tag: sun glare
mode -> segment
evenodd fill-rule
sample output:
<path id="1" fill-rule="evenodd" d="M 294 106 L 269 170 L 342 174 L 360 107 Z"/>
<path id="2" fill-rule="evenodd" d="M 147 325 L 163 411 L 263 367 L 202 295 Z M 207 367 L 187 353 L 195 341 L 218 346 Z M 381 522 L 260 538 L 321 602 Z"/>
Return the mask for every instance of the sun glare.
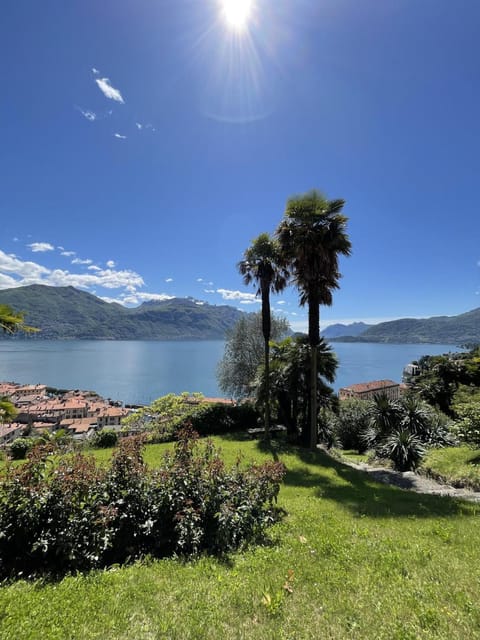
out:
<path id="1" fill-rule="evenodd" d="M 252 0 L 221 0 L 221 4 L 223 16 L 227 24 L 233 29 L 240 30 L 246 27 L 252 10 Z"/>

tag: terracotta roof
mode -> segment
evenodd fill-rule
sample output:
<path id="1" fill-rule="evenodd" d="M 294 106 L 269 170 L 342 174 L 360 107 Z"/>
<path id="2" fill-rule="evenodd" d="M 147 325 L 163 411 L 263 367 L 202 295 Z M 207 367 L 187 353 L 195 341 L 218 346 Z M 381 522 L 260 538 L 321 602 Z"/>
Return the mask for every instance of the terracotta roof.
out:
<path id="1" fill-rule="evenodd" d="M 26 425 L 19 423 L 8 423 L 4 424 L 0 424 L 0 437 L 3 437 L 11 433 L 13 433 L 26 427 L 24 426 Z"/>
<path id="2" fill-rule="evenodd" d="M 345 387 L 341 388 L 340 391 L 352 391 L 356 393 L 361 393 L 371 391 L 379 390 L 391 387 L 398 387 L 399 384 L 391 380 L 381 380 L 377 381 L 373 381 L 362 383 L 355 384 Z"/>

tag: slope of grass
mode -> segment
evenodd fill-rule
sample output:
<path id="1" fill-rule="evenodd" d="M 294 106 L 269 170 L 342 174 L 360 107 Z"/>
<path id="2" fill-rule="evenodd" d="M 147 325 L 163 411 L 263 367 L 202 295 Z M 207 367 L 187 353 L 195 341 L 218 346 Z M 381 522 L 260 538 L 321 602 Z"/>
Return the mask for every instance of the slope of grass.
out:
<path id="1" fill-rule="evenodd" d="M 57 583 L 17 582 L 0 588 L 0 637 L 5 640 L 126 639 L 145 640 L 165 638 L 182 640 L 207 638 L 244 639 L 354 639 L 480 638 L 480 546 L 478 542 L 478 506 L 438 497 L 418 495 L 373 482 L 364 475 L 320 453 L 303 452 L 275 442 L 272 450 L 265 450 L 259 443 L 217 438 L 227 461 L 233 462 L 241 450 L 246 459 L 280 458 L 289 470 L 278 501 L 288 514 L 271 529 L 269 542 L 222 559 L 204 557 L 192 562 L 169 559 L 68 577 Z M 154 465 L 165 448 L 162 444 L 147 449 L 147 461 Z"/>
<path id="2" fill-rule="evenodd" d="M 467 446 L 451 447 L 439 449 L 433 449 L 428 452 L 422 463 L 421 469 L 430 476 L 440 479 L 455 486 L 467 487 L 480 492 L 480 450 L 471 448 Z"/>

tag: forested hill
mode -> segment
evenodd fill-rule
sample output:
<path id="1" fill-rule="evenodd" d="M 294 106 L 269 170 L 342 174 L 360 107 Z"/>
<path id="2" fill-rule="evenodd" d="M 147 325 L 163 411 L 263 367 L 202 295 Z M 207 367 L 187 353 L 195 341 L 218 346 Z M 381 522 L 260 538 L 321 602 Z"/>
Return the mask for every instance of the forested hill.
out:
<path id="1" fill-rule="evenodd" d="M 392 343 L 423 343 L 454 344 L 459 345 L 480 343 L 480 308 L 455 316 L 441 316 L 424 319 L 417 319 L 409 318 L 380 323 L 369 328 L 358 336 L 344 336 L 329 339 L 334 341 L 345 342 L 369 342 Z"/>
<path id="2" fill-rule="evenodd" d="M 119 304 L 106 302 L 91 294 L 71 287 L 53 287 L 41 285 L 32 285 L 0 291 L 0 304 L 7 304 L 17 311 L 25 312 L 25 322 L 42 330 L 31 339 L 152 339 L 175 340 L 202 339 L 223 339 L 227 330 L 233 326 L 243 313 L 228 305 L 216 306 L 189 298 L 174 298 L 170 300 L 146 302 L 135 308 L 126 308 Z"/>

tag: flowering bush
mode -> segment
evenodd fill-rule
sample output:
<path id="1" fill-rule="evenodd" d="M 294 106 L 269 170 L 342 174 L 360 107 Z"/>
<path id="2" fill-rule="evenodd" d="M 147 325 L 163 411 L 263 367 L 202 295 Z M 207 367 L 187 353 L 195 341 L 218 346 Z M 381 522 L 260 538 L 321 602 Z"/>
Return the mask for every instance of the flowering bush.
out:
<path id="1" fill-rule="evenodd" d="M 0 576 L 57 574 L 120 563 L 148 554 L 158 557 L 175 554 L 190 556 L 205 551 L 216 554 L 231 551 L 263 534 L 277 516 L 275 504 L 285 468 L 278 462 L 243 468 L 239 464 L 227 470 L 212 443 L 200 448 L 194 432 L 187 429 L 181 431 L 173 452 L 166 455 L 160 468 L 152 472 L 146 468 L 142 456 L 144 442 L 141 437 L 123 438 L 108 469 L 97 468 L 93 458 L 77 453 L 56 459 L 52 445 L 36 447 L 21 467 L 8 466 L 0 484 Z"/>

